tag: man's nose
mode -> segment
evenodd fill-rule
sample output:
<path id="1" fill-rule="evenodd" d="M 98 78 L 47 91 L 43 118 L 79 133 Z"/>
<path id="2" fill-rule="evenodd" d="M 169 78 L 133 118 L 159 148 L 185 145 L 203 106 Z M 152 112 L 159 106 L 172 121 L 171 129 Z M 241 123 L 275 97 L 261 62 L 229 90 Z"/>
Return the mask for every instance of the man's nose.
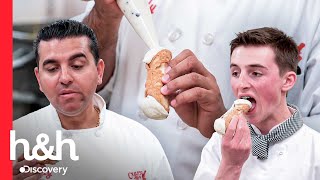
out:
<path id="1" fill-rule="evenodd" d="M 59 78 L 59 82 L 62 84 L 67 85 L 71 84 L 73 80 L 72 76 L 69 71 L 68 68 L 61 68 L 61 73 Z"/>
<path id="2" fill-rule="evenodd" d="M 250 82 L 249 84 L 248 78 L 245 74 L 241 74 L 239 78 L 239 88 L 242 89 L 248 89 L 250 86 Z"/>

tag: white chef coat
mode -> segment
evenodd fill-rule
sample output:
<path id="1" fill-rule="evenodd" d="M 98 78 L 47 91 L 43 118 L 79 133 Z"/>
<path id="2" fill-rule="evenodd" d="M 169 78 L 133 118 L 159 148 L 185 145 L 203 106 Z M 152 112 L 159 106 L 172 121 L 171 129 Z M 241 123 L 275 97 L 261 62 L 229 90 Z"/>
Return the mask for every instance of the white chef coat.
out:
<path id="1" fill-rule="evenodd" d="M 240 177 L 241 180 L 253 180 L 251 179 L 260 180 L 320 180 L 320 134 L 304 124 L 296 133 L 282 141 L 278 142 L 274 144 L 270 144 L 268 154 L 268 159 L 264 160 L 260 160 L 251 153 L 248 159 L 243 166 Z M 197 180 L 210 180 L 214 179 L 218 171 L 221 158 L 221 144 L 222 136 L 215 132 L 209 141 L 202 151 L 201 160 L 194 179 Z"/>
<path id="2" fill-rule="evenodd" d="M 184 49 L 192 50 L 205 67 L 216 77 L 225 106 L 230 107 L 235 99 L 230 84 L 230 41 L 236 37 L 236 33 L 245 31 L 249 29 L 264 27 L 275 27 L 292 36 L 298 45 L 305 45 L 300 54 L 303 59 L 298 63 L 303 73 L 298 78 L 296 85 L 289 93 L 287 102 L 298 105 L 306 124 L 320 132 L 320 84 L 318 78 L 320 74 L 320 0 L 294 0 L 290 1 L 284 0 L 242 0 L 238 1 L 224 0 L 151 0 L 149 3 L 153 10 L 153 19 L 161 46 L 170 49 L 175 56 Z M 192 179 L 200 160 L 200 152 L 208 140 L 201 135 L 196 129 L 186 126 L 171 108 L 168 120 L 158 121 L 150 120 L 143 116 L 139 109 L 138 104 L 144 96 L 144 86 L 146 78 L 146 70 L 142 60 L 148 48 L 134 31 L 125 18 L 120 25 L 117 54 L 116 72 L 107 86 L 100 93 L 107 94 L 112 91 L 109 109 L 128 117 L 134 119 L 148 128 L 156 135 L 163 147 L 171 165 L 175 179 L 187 180 Z M 93 4 L 89 4 L 87 12 Z M 106 95 L 102 96 L 107 99 Z"/>
<path id="3" fill-rule="evenodd" d="M 94 104 L 100 108 L 100 125 L 94 128 L 75 130 L 66 130 L 62 128 L 56 111 L 52 105 L 50 105 L 14 121 L 14 130 L 16 130 L 16 139 L 24 138 L 28 140 L 32 147 L 34 147 L 38 134 L 45 133 L 50 137 L 49 145 L 55 145 L 56 130 L 61 130 L 63 138 L 72 139 L 76 145 L 76 153 L 79 157 L 78 161 L 71 160 L 69 153 L 69 145 L 64 145 L 62 152 L 62 160 L 52 167 L 68 167 L 66 174 L 58 173 L 46 174 L 41 178 L 58 179 L 64 179 L 87 180 L 92 179 L 96 180 L 101 179 L 119 180 L 132 179 L 143 180 L 143 173 L 146 179 L 158 180 L 167 179 L 173 179 L 172 173 L 166 156 L 157 138 L 147 129 L 140 124 L 130 119 L 107 110 L 103 98 L 96 94 L 94 96 Z M 17 145 L 17 154 L 20 155 L 23 151 L 22 146 Z"/>

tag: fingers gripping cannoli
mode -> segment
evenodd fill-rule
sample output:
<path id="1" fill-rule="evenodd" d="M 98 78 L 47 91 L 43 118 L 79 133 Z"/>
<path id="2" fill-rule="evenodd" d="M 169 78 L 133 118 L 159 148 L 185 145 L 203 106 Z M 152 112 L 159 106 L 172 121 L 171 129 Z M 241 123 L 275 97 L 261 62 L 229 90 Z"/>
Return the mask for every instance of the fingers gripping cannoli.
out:
<path id="1" fill-rule="evenodd" d="M 233 116 L 248 112 L 252 106 L 251 102 L 247 100 L 243 99 L 240 99 L 236 100 L 230 109 L 223 115 L 219 118 L 215 120 L 214 127 L 215 131 L 222 135 L 225 134 L 226 131 L 233 117 Z"/>
<path id="2" fill-rule="evenodd" d="M 172 59 L 172 55 L 170 51 L 165 49 L 161 49 L 149 62 L 144 60 L 144 61 L 148 63 L 146 64 L 147 74 L 147 78 L 145 86 L 145 98 L 140 105 L 140 107 L 144 114 L 149 118 L 158 120 L 167 118 L 169 111 L 169 102 L 167 98 L 163 95 L 161 94 L 160 90 L 163 85 L 161 79 L 165 72 L 166 67 L 168 66 L 168 62 Z M 155 52 L 154 50 L 153 53 Z"/>

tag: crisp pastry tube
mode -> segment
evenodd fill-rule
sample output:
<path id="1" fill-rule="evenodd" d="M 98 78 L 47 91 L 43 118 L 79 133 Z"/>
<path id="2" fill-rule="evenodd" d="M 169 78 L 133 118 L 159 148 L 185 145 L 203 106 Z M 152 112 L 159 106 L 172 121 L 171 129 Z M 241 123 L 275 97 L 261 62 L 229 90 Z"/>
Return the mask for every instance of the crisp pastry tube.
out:
<path id="1" fill-rule="evenodd" d="M 143 113 L 149 118 L 159 120 L 167 118 L 169 111 L 169 103 L 168 98 L 162 95 L 160 91 L 161 87 L 163 87 L 162 78 L 168 65 L 168 63 L 172 58 L 172 54 L 169 50 L 165 49 L 152 49 L 147 53 L 145 57 L 144 62 L 146 62 L 147 75 L 147 79 L 145 85 L 145 97 L 141 103 L 140 102 L 140 107 Z"/>
<path id="2" fill-rule="evenodd" d="M 214 125 L 214 127 L 215 131 L 222 135 L 224 135 L 233 117 L 233 116 L 248 112 L 252 106 L 251 102 L 247 100 L 243 99 L 240 99 L 236 100 L 230 109 L 224 114 L 219 118 L 215 120 Z"/>

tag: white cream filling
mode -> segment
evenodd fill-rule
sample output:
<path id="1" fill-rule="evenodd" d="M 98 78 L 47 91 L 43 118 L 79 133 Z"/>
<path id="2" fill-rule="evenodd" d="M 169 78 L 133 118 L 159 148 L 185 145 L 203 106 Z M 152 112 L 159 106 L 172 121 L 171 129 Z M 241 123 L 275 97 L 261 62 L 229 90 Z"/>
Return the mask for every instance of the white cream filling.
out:
<path id="1" fill-rule="evenodd" d="M 216 132 L 222 135 L 224 135 L 226 131 L 225 120 L 223 118 L 219 118 L 215 120 L 214 124 L 214 128 Z"/>
<path id="2" fill-rule="evenodd" d="M 153 57 L 159 52 L 164 49 L 166 48 L 160 47 L 155 47 L 157 48 L 153 48 L 148 51 L 145 55 L 143 59 L 143 62 L 149 64 L 152 60 Z"/>
<path id="3" fill-rule="evenodd" d="M 234 101 L 234 105 L 247 104 L 251 109 L 252 106 L 251 102 L 245 99 L 238 99 Z"/>
<path id="4" fill-rule="evenodd" d="M 140 104 L 140 108 L 145 115 L 149 118 L 153 119 L 160 120 L 167 118 L 168 114 L 168 113 L 165 109 L 155 98 L 151 96 L 148 96 L 142 100 Z"/>

